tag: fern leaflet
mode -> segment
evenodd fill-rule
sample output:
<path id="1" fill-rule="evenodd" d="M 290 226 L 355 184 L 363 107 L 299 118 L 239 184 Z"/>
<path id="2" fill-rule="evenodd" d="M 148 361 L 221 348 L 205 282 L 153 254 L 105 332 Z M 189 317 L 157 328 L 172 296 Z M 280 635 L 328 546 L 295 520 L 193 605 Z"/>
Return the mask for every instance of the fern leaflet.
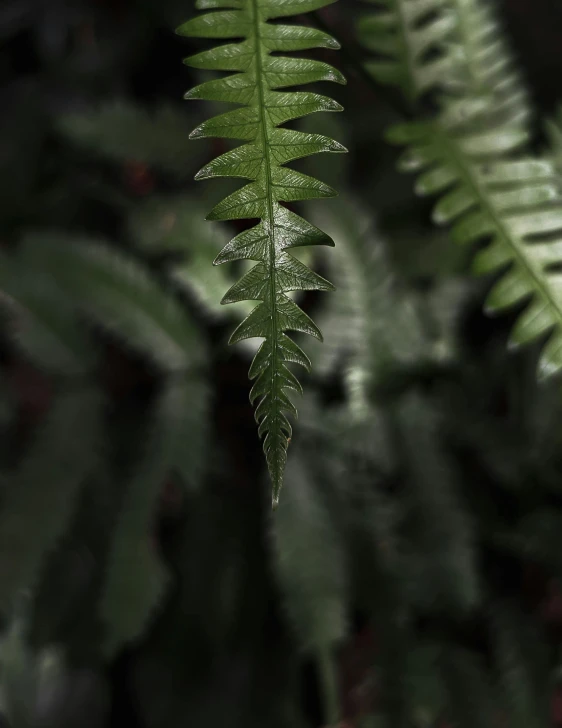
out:
<path id="1" fill-rule="evenodd" d="M 339 46 L 333 38 L 317 29 L 267 22 L 275 19 L 319 9 L 334 0 L 199 0 L 198 8 L 215 10 L 189 21 L 178 29 L 178 34 L 202 38 L 243 40 L 204 51 L 185 60 L 187 66 L 218 71 L 236 71 L 233 75 L 203 83 L 186 94 L 186 98 L 237 103 L 240 107 L 204 122 L 191 134 L 192 138 L 219 137 L 247 142 L 214 159 L 197 174 L 196 179 L 230 176 L 252 181 L 217 204 L 208 216 L 209 220 L 260 219 L 257 225 L 233 238 L 216 258 L 215 265 L 244 258 L 258 263 L 222 297 L 223 304 L 252 300 L 260 302 L 232 334 L 230 344 L 255 336 L 264 340 L 252 364 L 249 377 L 256 380 L 249 395 L 252 403 L 259 398 L 256 416 L 273 487 L 273 507 L 277 506 L 292 428 L 285 413 L 298 414 L 285 389 L 302 392 L 301 385 L 286 364 L 293 362 L 310 369 L 310 362 L 304 351 L 284 333 L 292 329 L 322 339 L 319 329 L 287 294 L 296 290 L 332 290 L 334 286 L 289 254 L 291 248 L 309 245 L 334 245 L 329 237 L 281 204 L 336 195 L 334 190 L 322 182 L 284 166 L 287 162 L 320 152 L 344 152 L 346 148 L 326 136 L 279 128 L 283 123 L 319 111 L 340 111 L 341 106 L 327 97 L 311 92 L 287 92 L 287 87 L 321 81 L 345 82 L 344 77 L 327 63 L 271 54 Z"/>
<path id="2" fill-rule="evenodd" d="M 437 53 L 450 38 L 456 27 L 456 16 L 451 10 L 449 0 L 372 0 L 377 11 L 362 18 L 358 24 L 359 37 L 365 47 L 376 54 L 377 58 L 367 63 L 366 68 L 380 83 L 397 85 L 408 99 L 412 101 L 442 81 L 444 77 L 450 80 L 458 61 L 454 53 Z"/>

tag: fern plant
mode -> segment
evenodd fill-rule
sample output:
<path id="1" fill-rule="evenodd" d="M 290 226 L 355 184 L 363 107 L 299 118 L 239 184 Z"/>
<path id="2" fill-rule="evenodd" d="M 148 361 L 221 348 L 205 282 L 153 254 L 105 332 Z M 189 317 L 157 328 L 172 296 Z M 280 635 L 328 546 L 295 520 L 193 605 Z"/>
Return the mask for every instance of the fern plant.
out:
<path id="1" fill-rule="evenodd" d="M 478 0 L 450 0 L 442 3 L 418 4 L 426 18 L 426 50 L 431 39 L 440 41 L 435 49 L 442 63 L 460 63 L 453 89 L 439 98 L 439 112 L 432 118 L 423 118 L 389 130 L 389 141 L 409 147 L 400 162 L 401 169 L 420 173 L 415 190 L 419 195 L 441 195 L 432 217 L 437 224 L 452 224 L 452 238 L 460 244 L 489 243 L 477 255 L 474 265 L 475 272 L 500 274 L 486 301 L 487 311 L 495 313 L 518 305 L 523 308 L 511 334 L 512 344 L 525 344 L 552 334 L 541 352 L 540 371 L 547 375 L 562 368 L 562 298 L 559 269 L 562 253 L 562 197 L 559 188 L 557 171 L 550 160 L 534 158 L 528 151 L 529 133 L 526 123 L 531 114 L 523 88 L 489 9 Z M 393 80 L 399 85 L 414 84 L 427 58 L 417 51 L 419 43 L 408 32 L 409 9 L 417 4 L 408 0 L 392 0 L 393 20 L 398 32 L 387 24 L 382 27 L 378 16 L 362 21 L 362 34 L 368 46 L 391 52 L 401 61 Z M 376 65 L 369 69 L 380 80 L 380 71 Z M 442 93 L 446 85 L 431 78 Z M 418 85 L 419 92 L 427 90 L 430 84 Z M 449 34 L 446 38 L 438 28 L 446 28 Z"/>
<path id="2" fill-rule="evenodd" d="M 302 349 L 284 333 L 297 330 L 321 339 L 321 331 L 287 294 L 295 290 L 332 290 L 333 285 L 289 254 L 292 248 L 309 245 L 334 245 L 329 237 L 281 204 L 334 196 L 335 190 L 322 182 L 284 166 L 287 162 L 320 152 L 344 152 L 346 148 L 328 137 L 280 128 L 283 123 L 319 111 L 340 111 L 340 104 L 315 92 L 284 91 L 288 87 L 322 81 L 346 82 L 340 72 L 324 62 L 271 54 L 322 48 L 338 48 L 338 43 L 324 32 L 311 28 L 269 22 L 286 16 L 316 10 L 328 4 L 332 0 L 301 0 L 295 3 L 284 0 L 199 0 L 198 7 L 214 11 L 188 21 L 176 31 L 185 36 L 218 39 L 241 38 L 245 40 L 207 50 L 185 60 L 186 64 L 199 69 L 236 72 L 231 76 L 203 83 L 186 94 L 186 98 L 237 103 L 240 107 L 204 122 L 191 133 L 192 138 L 219 137 L 246 141 L 244 145 L 226 152 L 201 169 L 195 178 L 236 177 L 252 181 L 217 204 L 208 216 L 209 220 L 260 219 L 256 226 L 237 235 L 216 258 L 215 265 L 246 258 L 258 262 L 223 297 L 222 304 L 250 300 L 261 301 L 231 335 L 230 344 L 256 337 L 264 339 L 248 373 L 255 382 L 249 395 L 252 403 L 259 399 L 255 413 L 273 487 L 272 506 L 277 507 L 292 429 L 286 413 L 298 414 L 286 391 L 303 389 L 287 364 L 298 363 L 308 370 L 311 362 Z"/>

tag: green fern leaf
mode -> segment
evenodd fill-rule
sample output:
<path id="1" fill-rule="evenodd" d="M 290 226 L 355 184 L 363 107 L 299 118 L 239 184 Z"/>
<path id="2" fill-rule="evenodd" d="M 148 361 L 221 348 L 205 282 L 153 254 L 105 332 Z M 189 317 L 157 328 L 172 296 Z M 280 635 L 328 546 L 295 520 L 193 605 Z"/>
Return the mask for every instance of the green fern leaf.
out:
<path id="1" fill-rule="evenodd" d="M 204 51 L 186 60 L 191 67 L 219 71 L 235 71 L 233 75 L 201 84 L 186 94 L 186 98 L 236 103 L 240 107 L 204 122 L 191 134 L 192 138 L 220 137 L 247 142 L 210 162 L 197 174 L 197 179 L 231 176 L 251 181 L 216 205 L 208 216 L 208 220 L 259 219 L 259 224 L 235 237 L 216 258 L 215 264 L 242 259 L 258 262 L 224 296 L 222 304 L 251 300 L 261 302 L 233 332 L 230 343 L 256 337 L 264 339 L 250 370 L 250 378 L 256 379 L 250 395 L 251 401 L 260 400 L 255 414 L 273 486 L 273 507 L 277 506 L 292 428 L 285 412 L 296 415 L 296 410 L 285 389 L 301 390 L 301 386 L 286 364 L 293 362 L 309 368 L 309 357 L 284 333 L 289 330 L 303 332 L 322 339 L 319 329 L 287 294 L 296 290 L 332 290 L 332 285 L 289 254 L 291 248 L 309 245 L 334 245 L 330 238 L 281 204 L 309 199 L 331 197 L 336 194 L 330 186 L 284 166 L 287 162 L 320 152 L 344 152 L 346 148 L 325 136 L 280 128 L 283 123 L 319 111 L 341 111 L 341 105 L 318 93 L 285 91 L 287 87 L 321 81 L 346 82 L 341 74 L 325 62 L 276 55 L 272 53 L 339 47 L 335 39 L 316 29 L 268 22 L 272 20 L 321 8 L 333 0 L 200 0 L 198 8 L 213 10 L 182 25 L 177 32 L 182 35 L 201 38 L 245 40 Z"/>

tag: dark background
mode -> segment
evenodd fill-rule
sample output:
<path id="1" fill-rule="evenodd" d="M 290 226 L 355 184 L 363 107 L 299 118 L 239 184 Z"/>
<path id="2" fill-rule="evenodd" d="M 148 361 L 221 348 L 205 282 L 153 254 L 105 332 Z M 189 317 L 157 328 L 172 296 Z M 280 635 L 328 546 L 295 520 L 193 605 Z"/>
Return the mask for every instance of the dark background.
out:
<path id="1" fill-rule="evenodd" d="M 0 0 L 0 243 L 9 250 L 30 230 L 59 229 L 111 238 L 126 249 L 133 247 L 127 210 L 156 197 L 192 194 L 204 212 L 221 193 L 190 181 L 202 162 L 222 151 L 221 143 L 188 142 L 189 131 L 210 112 L 200 105 L 181 101 L 183 93 L 198 80 L 180 61 L 201 46 L 173 34 L 173 29 L 195 13 L 192 3 L 167 0 Z M 63 640 L 74 646 L 73 668 L 64 699 L 88 725 L 147 726 L 195 724 L 202 714 L 209 723 L 224 723 L 221 711 L 208 718 L 209 706 L 220 702 L 225 712 L 240 709 L 238 698 L 246 695 L 255 717 L 263 707 L 254 693 L 262 692 L 265 703 L 286 674 L 286 632 L 263 548 L 264 518 L 262 456 L 248 400 L 247 357 L 224 346 L 233 321 L 211 316 L 212 305 L 193 310 L 211 346 L 213 457 L 224 461 L 224 469 L 211 477 L 210 496 L 190 515 L 180 488 L 172 480 L 164 484 L 155 539 L 180 576 L 182 568 L 181 534 L 208 518 L 210 528 L 195 544 L 206 555 L 199 576 L 192 576 L 191 599 L 199 603 L 187 636 L 167 633 L 175 602 L 136 648 L 123 650 L 110 665 L 101 667 L 68 627 Z M 342 0 L 321 15 L 345 48 L 342 53 L 325 57 L 346 73 L 349 86 L 332 92 L 347 110 L 337 122 L 350 150 L 343 182 L 337 167 L 321 166 L 374 216 L 392 242 L 391 259 L 412 287 L 429 287 L 441 254 L 416 242 L 434 235 L 428 221 L 429 204 L 413 199 L 410 180 L 394 172 L 396 153 L 382 141 L 382 131 L 396 116 L 386 92 L 366 81 L 358 66 L 363 56 L 354 41 L 353 23 L 363 7 L 350 0 Z M 537 108 L 537 150 L 544 147 L 543 118 L 553 115 L 562 96 L 562 5 L 554 0 L 504 0 L 499 12 Z M 222 640 L 211 615 L 203 630 L 207 609 L 217 601 L 212 580 L 202 572 L 214 569 L 222 548 L 230 548 L 224 533 L 233 537 L 247 567 L 234 628 L 225 626 L 229 649 L 217 649 L 208 634 Z M 345 716 L 349 721 L 373 699 L 368 687 L 358 693 L 368 671 L 373 637 L 362 609 L 352 609 L 356 614 L 350 639 L 341 651 L 340 670 Z M 5 334 L 0 351 L 4 376 L 21 409 L 21 432 L 49 406 L 53 383 L 16 352 Z M 149 395 L 153 375 L 144 363 L 113 342 L 107 344 L 104 385 L 115 401 L 132 410 Z M 490 348 L 504 339 L 506 324 L 484 320 L 473 303 L 467 309 L 461 332 L 473 361 L 486 361 Z M 185 674 L 148 667 L 144 682 L 133 679 L 139 663 L 169 642 L 178 644 L 178 663 L 189 663 Z M 321 725 L 322 715 L 314 670 L 307 660 L 296 674 L 305 714 L 314 725 Z M 180 700 L 170 708 L 173 681 L 176 696 L 182 696 L 183 684 L 199 675 L 205 699 L 185 717 Z M 547 578 L 534 572 L 529 577 L 531 600 L 548 611 Z M 511 416 L 502 385 L 491 381 L 489 397 L 497 407 L 496 427 Z M 317 384 L 325 405 L 342 399 L 341 382 L 336 376 Z M 507 565 L 502 562 L 496 582 L 508 593 L 523 583 L 520 563 L 511 582 Z M 167 719 L 155 719 L 139 696 L 144 691 L 167 705 Z M 456 274 L 465 267 L 454 255 L 442 265 Z M 499 371 L 519 371 L 511 359 Z"/>

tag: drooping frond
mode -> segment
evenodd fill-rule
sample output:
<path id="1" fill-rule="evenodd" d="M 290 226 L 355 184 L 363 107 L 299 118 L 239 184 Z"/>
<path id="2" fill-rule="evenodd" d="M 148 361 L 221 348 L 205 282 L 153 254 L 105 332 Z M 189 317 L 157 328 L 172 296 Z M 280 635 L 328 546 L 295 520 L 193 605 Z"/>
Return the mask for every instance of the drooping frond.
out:
<path id="1" fill-rule="evenodd" d="M 269 21 L 322 8 L 332 0 L 199 0 L 198 8 L 213 10 L 180 26 L 178 34 L 202 38 L 243 40 L 204 51 L 186 60 L 187 65 L 201 69 L 236 72 L 230 76 L 201 84 L 186 94 L 186 98 L 237 103 L 240 107 L 206 121 L 192 133 L 192 138 L 219 137 L 247 142 L 210 162 L 197 174 L 197 179 L 229 176 L 252 181 L 217 204 L 207 218 L 212 220 L 259 219 L 259 224 L 233 238 L 216 258 L 215 264 L 244 259 L 258 262 L 222 299 L 223 304 L 247 300 L 260 302 L 234 332 L 229 343 L 256 337 L 264 339 L 249 372 L 255 381 L 250 395 L 251 401 L 260 400 L 255 413 L 273 486 L 273 505 L 278 504 L 291 428 L 285 412 L 297 413 L 285 390 L 301 391 L 301 386 L 287 364 L 295 362 L 309 369 L 309 357 L 284 333 L 289 330 L 303 332 L 321 339 L 320 330 L 287 294 L 296 290 L 332 290 L 332 285 L 289 254 L 291 248 L 308 245 L 334 245 L 329 237 L 281 204 L 314 198 L 332 197 L 336 192 L 330 186 L 284 166 L 287 162 L 320 152 L 344 152 L 344 147 L 325 136 L 280 128 L 286 122 L 319 111 L 340 111 L 342 106 L 319 93 L 284 90 L 291 86 L 323 81 L 345 82 L 341 74 L 324 62 L 274 54 L 318 48 L 338 48 L 337 41 L 319 30 Z"/>
<path id="2" fill-rule="evenodd" d="M 523 89 L 512 69 L 512 62 L 489 10 L 478 0 L 451 0 L 445 7 L 458 15 L 452 44 L 460 48 L 464 66 L 463 85 L 441 100 L 441 111 L 431 120 L 405 124 L 391 130 L 389 140 L 409 147 L 401 162 L 401 169 L 421 173 L 415 189 L 420 195 L 441 195 L 432 217 L 437 224 L 453 224 L 452 237 L 461 244 L 488 242 L 488 246 L 477 255 L 474 269 L 479 273 L 502 273 L 487 299 L 486 306 L 491 313 L 527 303 L 512 332 L 513 344 L 524 344 L 552 333 L 543 351 L 540 367 L 544 375 L 562 368 L 562 290 L 559 266 L 562 259 L 562 199 L 554 166 L 549 161 L 533 159 L 525 148 L 528 141 L 527 121 L 530 114 Z M 392 7 L 403 10 L 409 0 L 393 0 Z M 388 42 L 403 53 L 403 46 L 398 46 L 388 31 Z"/>

